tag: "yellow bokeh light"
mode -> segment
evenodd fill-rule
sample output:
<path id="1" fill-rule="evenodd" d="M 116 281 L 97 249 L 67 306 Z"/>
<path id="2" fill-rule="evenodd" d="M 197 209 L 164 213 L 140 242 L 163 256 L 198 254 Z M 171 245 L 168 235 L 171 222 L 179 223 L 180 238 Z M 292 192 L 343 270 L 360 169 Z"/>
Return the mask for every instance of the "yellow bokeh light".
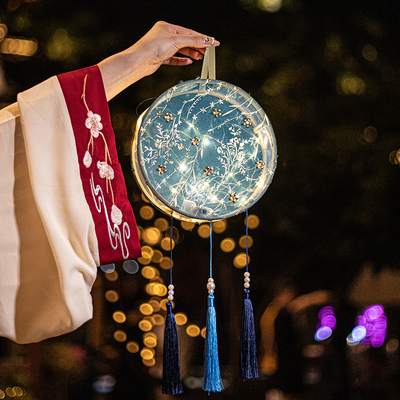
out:
<path id="1" fill-rule="evenodd" d="M 153 218 L 155 213 L 154 209 L 149 205 L 145 205 L 140 208 L 139 213 L 140 217 L 145 220 L 149 220 Z"/>
<path id="2" fill-rule="evenodd" d="M 153 312 L 154 311 L 152 306 L 148 303 L 144 303 L 139 306 L 139 311 L 144 315 L 151 315 Z"/>
<path id="3" fill-rule="evenodd" d="M 166 270 L 170 269 L 171 265 L 171 261 L 170 257 L 164 257 L 160 263 L 161 264 L 159 264 L 162 269 Z M 172 267 L 173 265 L 173 260 L 172 262 Z"/>
<path id="4" fill-rule="evenodd" d="M 21 39 L 13 38 L 4 38 L 0 43 L 0 51 L 5 54 L 13 54 L 28 57 L 33 55 L 36 53 L 38 46 L 36 41 L 32 40 Z M 3 29 L 0 33 L 4 34 Z"/>
<path id="5" fill-rule="evenodd" d="M 221 250 L 225 252 L 230 252 L 234 250 L 236 246 L 234 239 L 230 238 L 226 238 L 222 240 L 220 246 Z"/>
<path id="6" fill-rule="evenodd" d="M 210 236 L 210 228 L 208 224 L 204 224 L 199 226 L 197 231 L 198 235 L 202 238 L 209 238 Z"/>
<path id="7" fill-rule="evenodd" d="M 0 389 L 0 399 L 4 399 L 6 395 L 4 391 Z"/>
<path id="8" fill-rule="evenodd" d="M 149 258 L 151 259 L 154 253 L 154 251 L 152 247 L 147 245 L 144 246 L 143 245 L 141 249 L 142 253 L 142 257 Z"/>
<path id="9" fill-rule="evenodd" d="M 260 223 L 260 220 L 258 216 L 254 214 L 252 214 L 248 216 L 248 225 L 249 229 L 254 229 L 258 227 Z"/>
<path id="10" fill-rule="evenodd" d="M 166 304 L 168 301 L 168 299 L 164 299 L 160 302 L 160 306 L 162 310 L 166 311 L 167 309 Z M 172 302 L 173 304 L 174 306 L 174 302 Z"/>
<path id="11" fill-rule="evenodd" d="M 204 327 L 202 328 L 200 333 L 201 337 L 205 338 L 206 336 L 206 327 Z"/>
<path id="12" fill-rule="evenodd" d="M 226 230 L 227 226 L 227 220 L 224 220 L 220 221 L 214 222 L 212 226 L 213 232 L 218 233 L 222 233 Z"/>
<path id="13" fill-rule="evenodd" d="M 113 282 L 117 281 L 119 276 L 117 271 L 114 270 L 113 272 L 105 274 L 104 275 L 106 278 L 108 280 L 112 282 Z"/>
<path id="14" fill-rule="evenodd" d="M 187 327 L 186 330 L 187 335 L 191 337 L 195 337 L 199 336 L 200 332 L 200 328 L 196 325 L 192 324 Z"/>
<path id="15" fill-rule="evenodd" d="M 162 261 L 163 257 L 163 253 L 159 250 L 154 250 L 153 255 L 151 261 L 158 264 L 159 263 Z"/>
<path id="16" fill-rule="evenodd" d="M 177 325 L 185 325 L 187 322 L 187 316 L 183 313 L 176 313 L 175 316 L 175 320 Z"/>
<path id="17" fill-rule="evenodd" d="M 155 354 L 154 350 L 150 348 L 144 347 L 140 352 L 141 357 L 145 360 L 149 360 L 153 358 Z"/>
<path id="18" fill-rule="evenodd" d="M 133 341 L 129 341 L 126 345 L 126 348 L 128 352 L 132 353 L 136 353 L 138 352 L 140 348 L 137 342 Z"/>
<path id="19" fill-rule="evenodd" d="M 154 226 L 160 230 L 161 232 L 165 232 L 169 227 L 169 225 L 168 221 L 164 218 L 157 218 L 154 222 Z"/>
<path id="20" fill-rule="evenodd" d="M 118 323 L 124 323 L 126 320 L 126 316 L 124 312 L 120 311 L 115 311 L 113 314 L 113 319 Z"/>
<path id="21" fill-rule="evenodd" d="M 142 362 L 145 366 L 150 367 L 154 366 L 156 364 L 156 360 L 153 358 L 149 360 L 143 359 L 142 358 Z"/>
<path id="22" fill-rule="evenodd" d="M 166 286 L 165 285 L 160 283 L 156 283 L 153 290 L 154 291 L 154 295 L 162 297 L 166 295 L 168 291 Z"/>
<path id="23" fill-rule="evenodd" d="M 142 276 L 146 279 L 152 279 L 157 276 L 157 273 L 155 268 L 151 266 L 146 266 L 142 268 L 141 271 Z"/>
<path id="24" fill-rule="evenodd" d="M 244 268 L 246 265 L 246 253 L 243 252 L 236 255 L 233 261 L 234 266 L 239 269 Z M 250 263 L 250 257 L 248 257 L 248 263 Z"/>
<path id="25" fill-rule="evenodd" d="M 244 236 L 241 236 L 238 242 L 240 247 L 244 249 L 246 248 L 246 235 L 242 235 Z M 248 248 L 252 247 L 253 243 L 253 239 L 252 237 L 248 235 Z"/>
<path id="26" fill-rule="evenodd" d="M 158 312 L 160 309 L 160 304 L 158 300 L 152 299 L 149 302 L 149 303 L 152 307 L 154 312 Z"/>
<path id="27" fill-rule="evenodd" d="M 115 340 L 122 343 L 123 342 L 125 342 L 127 338 L 127 334 L 122 330 L 118 330 L 114 332 L 114 336 L 113 334 Z"/>
<path id="28" fill-rule="evenodd" d="M 159 314 L 154 314 L 153 317 L 153 321 L 154 325 L 159 326 L 163 325 L 165 321 L 163 316 Z"/>
<path id="29" fill-rule="evenodd" d="M 146 252 L 145 256 L 137 258 L 137 260 L 140 264 L 145 265 L 150 264 L 151 260 L 151 257 L 147 257 L 148 255 Z"/>
<path id="30" fill-rule="evenodd" d="M 138 325 L 139 329 L 145 332 L 147 332 L 151 330 L 152 329 L 152 325 L 150 321 L 144 319 L 140 321 L 139 321 Z"/>
<path id="31" fill-rule="evenodd" d="M 161 237 L 161 233 L 159 229 L 155 227 L 148 227 L 147 229 L 146 227 L 142 233 L 142 238 L 144 242 L 150 245 L 155 245 L 160 241 Z"/>
<path id="32" fill-rule="evenodd" d="M 171 239 L 168 237 L 164 237 L 161 241 L 160 246 L 163 250 L 168 251 L 170 251 L 171 247 Z M 173 250 L 175 246 L 175 242 L 172 238 L 172 248 Z"/>
<path id="33" fill-rule="evenodd" d="M 141 196 L 142 200 L 147 203 L 151 203 L 150 202 L 142 192 Z"/>
<path id="34" fill-rule="evenodd" d="M 157 337 L 151 336 L 146 336 L 143 340 L 144 345 L 149 348 L 153 348 L 157 346 Z"/>
<path id="35" fill-rule="evenodd" d="M 180 224 L 183 229 L 188 231 L 192 230 L 195 226 L 195 223 L 185 221 L 181 221 Z"/>
<path id="36" fill-rule="evenodd" d="M 14 388 L 13 388 L 15 392 L 16 397 L 20 397 L 24 395 L 25 394 L 23 389 L 22 388 L 18 386 L 14 386 Z"/>
<path id="37" fill-rule="evenodd" d="M 108 290 L 105 294 L 105 296 L 106 300 L 112 303 L 117 302 L 119 299 L 119 294 L 114 290 Z"/>
<path id="38" fill-rule="evenodd" d="M 145 285 L 145 289 L 146 293 L 148 293 L 150 295 L 155 295 L 154 290 L 155 285 L 157 285 L 157 282 L 150 282 L 149 284 Z"/>

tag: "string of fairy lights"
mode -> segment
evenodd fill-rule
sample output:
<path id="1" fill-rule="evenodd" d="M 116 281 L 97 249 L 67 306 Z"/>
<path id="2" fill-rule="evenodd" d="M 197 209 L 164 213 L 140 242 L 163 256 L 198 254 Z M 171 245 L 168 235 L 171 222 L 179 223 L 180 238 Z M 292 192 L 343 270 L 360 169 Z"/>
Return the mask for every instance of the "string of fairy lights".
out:
<path id="1" fill-rule="evenodd" d="M 145 222 L 152 221 L 152 225 L 146 227 L 138 226 L 139 234 L 142 245 L 142 256 L 136 260 L 125 261 L 122 266 L 124 272 L 131 275 L 139 273 L 146 281 L 144 289 L 148 298 L 136 306 L 135 315 L 140 312 L 140 318 L 135 320 L 142 335 L 131 338 L 129 332 L 129 328 L 123 324 L 129 323 L 127 313 L 122 306 L 120 290 L 116 286 L 105 291 L 104 295 L 107 302 L 114 305 L 112 317 L 117 327 L 113 333 L 113 337 L 116 342 L 123 344 L 128 352 L 134 354 L 139 354 L 144 365 L 148 367 L 156 366 L 156 349 L 161 339 L 159 327 L 164 326 L 168 290 L 160 271 L 169 270 L 171 261 L 169 256 L 163 255 L 170 252 L 169 222 L 166 218 L 160 217 L 155 219 L 155 211 L 152 205 L 146 204 L 139 209 L 140 218 Z M 246 266 L 246 236 L 244 235 L 237 239 L 230 237 L 222 239 L 219 244 L 220 249 L 226 253 L 232 253 L 236 248 L 236 254 L 233 258 L 232 265 L 240 270 Z M 205 327 L 191 322 L 189 316 L 175 309 L 175 322 L 188 337 L 195 338 L 200 336 L 205 338 Z M 209 238 L 210 233 L 209 224 L 197 225 L 190 222 L 180 221 L 180 228 L 186 231 L 196 231 L 198 236 L 204 239 Z M 107 280 L 118 283 L 120 276 L 113 263 L 101 267 Z M 213 233 L 220 234 L 225 232 L 228 226 L 227 220 L 213 222 Z M 257 215 L 253 214 L 248 217 L 248 225 L 251 230 L 259 226 L 260 220 Z M 173 238 L 172 242 L 173 250 L 180 234 L 178 227 L 173 227 Z M 248 239 L 248 246 L 252 247 L 253 239 L 249 234 Z M 147 204 L 146 198 L 142 197 Z"/>

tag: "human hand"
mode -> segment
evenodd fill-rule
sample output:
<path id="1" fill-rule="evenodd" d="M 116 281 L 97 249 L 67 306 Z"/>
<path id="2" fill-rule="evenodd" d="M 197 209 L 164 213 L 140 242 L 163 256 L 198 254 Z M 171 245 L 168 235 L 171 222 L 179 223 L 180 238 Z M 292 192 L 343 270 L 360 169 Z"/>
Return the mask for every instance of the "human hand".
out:
<path id="1" fill-rule="evenodd" d="M 122 52 L 109 57 L 98 64 L 101 72 L 108 101 L 128 86 L 142 78 L 155 72 L 163 64 L 184 66 L 191 64 L 193 59 L 197 60 L 202 58 L 206 48 L 214 43 L 218 46 L 219 42 L 201 33 L 175 25 L 160 21 L 155 24 L 148 33 L 128 49 Z M 186 57 L 177 56 L 178 53 Z"/>

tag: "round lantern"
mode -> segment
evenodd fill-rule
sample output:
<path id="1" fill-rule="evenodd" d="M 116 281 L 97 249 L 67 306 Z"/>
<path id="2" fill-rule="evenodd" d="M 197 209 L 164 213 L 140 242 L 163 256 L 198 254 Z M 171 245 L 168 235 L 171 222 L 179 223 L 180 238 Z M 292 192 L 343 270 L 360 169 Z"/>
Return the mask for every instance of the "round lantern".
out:
<path id="1" fill-rule="evenodd" d="M 163 93 L 140 117 L 138 121 L 132 147 L 132 160 L 134 174 L 141 189 L 147 198 L 159 209 L 179 220 L 201 222 L 225 219 L 240 213 L 253 205 L 266 191 L 272 179 L 276 166 L 277 151 L 275 137 L 269 119 L 258 103 L 248 94 L 238 87 L 219 80 L 199 79 L 180 83 Z"/>

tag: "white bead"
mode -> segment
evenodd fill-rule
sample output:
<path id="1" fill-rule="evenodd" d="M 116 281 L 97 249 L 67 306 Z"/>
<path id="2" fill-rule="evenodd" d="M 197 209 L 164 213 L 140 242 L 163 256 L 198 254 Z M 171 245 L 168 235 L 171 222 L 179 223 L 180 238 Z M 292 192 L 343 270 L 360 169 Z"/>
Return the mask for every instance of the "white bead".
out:
<path id="1" fill-rule="evenodd" d="M 245 272 L 244 275 L 246 277 L 250 277 L 250 273 L 249 272 Z"/>
<path id="2" fill-rule="evenodd" d="M 174 291 L 173 290 L 169 290 L 168 293 L 170 295 L 174 295 Z"/>
<path id="3" fill-rule="evenodd" d="M 206 285 L 207 289 L 215 289 L 215 284 L 211 282 Z"/>
<path id="4" fill-rule="evenodd" d="M 209 278 L 208 281 L 209 282 L 214 282 L 214 279 L 213 278 Z"/>
<path id="5" fill-rule="evenodd" d="M 250 278 L 247 277 L 243 280 L 246 282 L 250 282 Z"/>
<path id="6" fill-rule="evenodd" d="M 173 295 L 169 295 L 168 298 L 169 301 L 171 301 L 175 298 L 174 297 Z"/>
<path id="7" fill-rule="evenodd" d="M 250 286 L 250 283 L 246 282 L 245 284 L 244 282 L 244 287 L 247 288 L 251 287 Z"/>
<path id="8" fill-rule="evenodd" d="M 173 290 L 174 289 L 174 285 L 170 284 L 168 287 L 168 289 L 172 290 L 171 289 Z"/>
<path id="9" fill-rule="evenodd" d="M 208 292 L 210 294 L 214 294 L 214 289 L 209 289 Z"/>

